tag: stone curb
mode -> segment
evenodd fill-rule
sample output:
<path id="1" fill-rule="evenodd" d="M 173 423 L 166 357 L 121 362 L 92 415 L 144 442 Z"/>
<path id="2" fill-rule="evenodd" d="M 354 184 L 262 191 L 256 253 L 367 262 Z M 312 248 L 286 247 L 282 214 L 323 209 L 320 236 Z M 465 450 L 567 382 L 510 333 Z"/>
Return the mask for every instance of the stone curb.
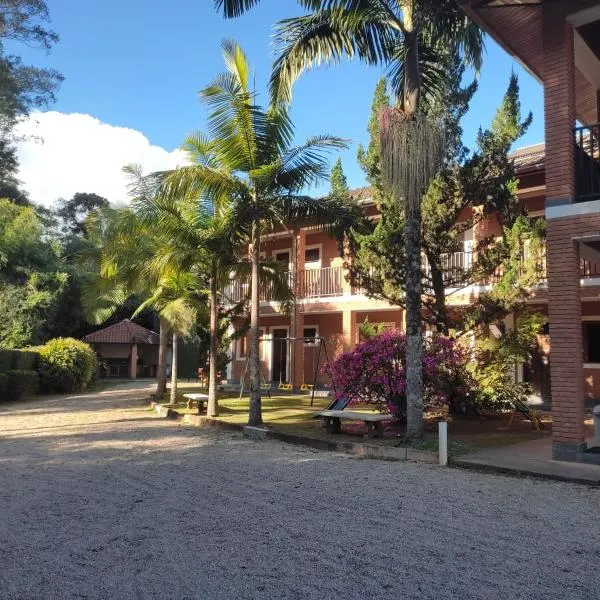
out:
<path id="1" fill-rule="evenodd" d="M 548 473 L 543 473 L 522 469 L 477 463 L 468 462 L 468 460 L 462 460 L 458 458 L 449 460 L 449 466 L 454 468 L 465 469 L 488 473 L 506 475 L 514 477 L 521 477 L 533 478 L 541 480 L 562 482 L 579 484 L 594 487 L 600 487 L 600 480 L 590 479 L 579 477 L 572 477 Z"/>
<path id="2" fill-rule="evenodd" d="M 190 425 L 201 428 L 211 428 L 242 433 L 256 440 L 272 439 L 295 445 L 307 447 L 319 450 L 339 452 L 359 457 L 393 461 L 404 461 L 421 462 L 431 464 L 437 464 L 438 459 L 436 453 L 389 446 L 381 446 L 373 444 L 342 441 L 338 442 L 284 433 L 269 429 L 245 426 L 241 424 L 229 423 L 201 415 L 184 414 L 176 417 L 184 424 Z"/>

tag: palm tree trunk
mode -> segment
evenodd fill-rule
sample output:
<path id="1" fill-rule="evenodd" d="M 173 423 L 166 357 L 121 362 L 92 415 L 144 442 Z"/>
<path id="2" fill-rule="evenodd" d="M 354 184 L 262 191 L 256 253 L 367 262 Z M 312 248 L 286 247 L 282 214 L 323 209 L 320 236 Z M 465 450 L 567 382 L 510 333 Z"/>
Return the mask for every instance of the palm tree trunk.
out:
<path id="1" fill-rule="evenodd" d="M 210 286 L 210 344 L 209 367 L 209 380 L 207 416 L 212 417 L 218 416 L 219 410 L 217 396 L 217 376 L 218 340 L 218 324 L 217 285 L 217 272 L 216 261 L 213 261 Z"/>
<path id="2" fill-rule="evenodd" d="M 422 369 L 422 332 L 421 309 L 421 215 L 420 206 L 418 202 L 413 208 L 407 203 L 406 225 L 405 230 L 406 264 L 406 330 L 407 340 L 406 363 L 407 426 L 406 436 L 410 439 L 416 439 L 423 436 Z"/>
<path id="3" fill-rule="evenodd" d="M 158 401 L 162 398 L 166 392 L 166 365 L 167 341 L 168 334 L 166 321 L 160 316 L 159 325 L 159 354 L 158 358 L 157 381 L 156 395 Z"/>
<path id="4" fill-rule="evenodd" d="M 171 405 L 176 403 L 177 389 L 177 358 L 178 336 L 176 332 L 173 332 L 172 337 L 172 357 L 171 378 L 170 401 Z"/>
<path id="5" fill-rule="evenodd" d="M 421 277 L 421 209 L 420 198 L 415 194 L 406 194 L 406 223 L 405 230 L 406 270 L 406 330 L 407 340 L 406 363 L 407 427 L 406 436 L 410 439 L 417 439 L 423 436 L 422 366 Z M 413 0 L 409 0 L 404 7 L 404 22 L 406 29 L 404 37 L 405 53 L 405 81 L 403 105 L 405 114 L 410 117 L 414 115 L 418 109 L 420 97 L 420 81 L 418 55 L 418 36 L 413 27 Z"/>
<path id="6" fill-rule="evenodd" d="M 249 419 L 248 424 L 251 426 L 262 426 L 261 393 L 259 343 L 259 269 L 260 247 L 260 225 L 257 219 L 253 226 L 252 234 L 251 253 L 251 292 L 250 315 L 249 344 L 250 399 L 249 414 Z"/>

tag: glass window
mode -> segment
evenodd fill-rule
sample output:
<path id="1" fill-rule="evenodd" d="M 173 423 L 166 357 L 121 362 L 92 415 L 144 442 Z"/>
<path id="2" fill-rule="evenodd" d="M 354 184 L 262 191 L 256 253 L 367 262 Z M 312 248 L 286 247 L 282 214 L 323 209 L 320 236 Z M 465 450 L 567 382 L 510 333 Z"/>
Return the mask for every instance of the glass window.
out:
<path id="1" fill-rule="evenodd" d="M 308 339 L 304 339 L 304 345 L 317 345 L 319 337 L 318 335 L 318 331 L 317 327 L 305 327 L 303 330 L 303 337 Z"/>
<path id="2" fill-rule="evenodd" d="M 309 248 L 305 250 L 305 262 L 316 262 L 320 261 L 320 250 L 319 246 L 314 248 Z"/>
<path id="3" fill-rule="evenodd" d="M 587 323 L 585 327 L 584 336 L 585 342 L 586 342 L 587 358 L 586 362 L 591 363 L 600 363 L 600 323 Z"/>

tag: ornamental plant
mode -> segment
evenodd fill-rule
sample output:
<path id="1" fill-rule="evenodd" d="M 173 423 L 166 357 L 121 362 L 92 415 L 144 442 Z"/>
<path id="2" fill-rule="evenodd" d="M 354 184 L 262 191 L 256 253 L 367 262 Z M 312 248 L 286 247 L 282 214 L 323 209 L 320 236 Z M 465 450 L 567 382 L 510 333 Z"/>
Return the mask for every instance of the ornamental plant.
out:
<path id="1" fill-rule="evenodd" d="M 389 412 L 401 417 L 406 416 L 406 335 L 397 330 L 387 330 L 362 341 L 353 351 L 344 353 L 335 359 L 329 367 L 336 389 L 336 398 L 349 398 L 352 403 L 367 403 L 375 405 L 381 412 Z M 424 400 L 426 408 L 447 404 L 451 406 L 465 396 L 469 385 L 465 367 L 468 358 L 465 349 L 453 339 L 438 335 L 434 335 L 425 339 L 422 359 Z"/>
<path id="2" fill-rule="evenodd" d="M 92 348 L 86 343 L 72 338 L 56 338 L 49 341 L 43 346 L 36 349 L 39 353 L 39 364 L 38 369 L 42 391 L 49 392 L 72 392 L 84 390 L 92 379 L 95 373 L 97 362 L 96 355 Z"/>

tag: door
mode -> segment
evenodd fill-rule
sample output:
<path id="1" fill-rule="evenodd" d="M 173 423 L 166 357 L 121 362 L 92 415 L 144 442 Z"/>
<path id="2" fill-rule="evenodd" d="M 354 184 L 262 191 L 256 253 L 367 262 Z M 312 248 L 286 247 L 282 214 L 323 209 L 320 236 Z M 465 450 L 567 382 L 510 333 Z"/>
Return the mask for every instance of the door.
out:
<path id="1" fill-rule="evenodd" d="M 271 365 L 271 375 L 272 381 L 287 383 L 288 379 L 287 367 L 288 361 L 288 342 L 287 338 L 288 334 L 287 329 L 282 328 L 280 329 L 272 329 L 271 332 L 272 342 Z"/>

